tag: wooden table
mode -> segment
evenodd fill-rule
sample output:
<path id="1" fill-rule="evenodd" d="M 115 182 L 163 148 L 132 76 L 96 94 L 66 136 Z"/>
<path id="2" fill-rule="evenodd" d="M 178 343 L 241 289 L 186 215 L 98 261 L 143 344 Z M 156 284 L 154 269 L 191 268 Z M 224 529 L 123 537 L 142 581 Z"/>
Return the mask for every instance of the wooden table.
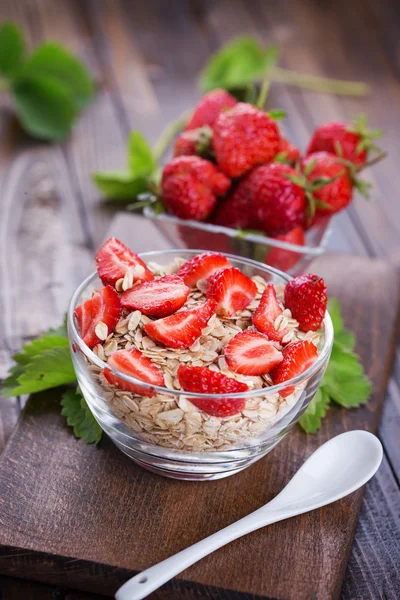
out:
<path id="1" fill-rule="evenodd" d="M 398 138 L 399 134 L 400 65 L 396 46 L 400 31 L 400 14 L 394 0 L 321 3 L 316 0 L 285 2 L 225 0 L 149 0 L 134 2 L 27 0 L 3 0 L 0 7 L 0 20 L 10 18 L 20 22 L 32 47 L 43 39 L 56 39 L 84 58 L 101 85 L 95 104 L 83 115 L 68 143 L 49 146 L 27 139 L 10 116 L 5 99 L 0 115 L 1 138 L 0 151 L 0 377 L 4 377 L 14 352 L 26 341 L 59 322 L 73 289 L 91 269 L 91 259 L 105 233 L 113 213 L 100 206 L 99 195 L 89 177 L 92 171 L 125 165 L 125 140 L 130 129 L 138 128 L 154 141 L 163 125 L 192 104 L 198 96 L 194 80 L 209 53 L 231 37 L 246 32 L 281 46 L 281 66 L 313 74 L 368 81 L 374 93 L 367 99 L 333 97 L 273 84 L 268 105 L 283 108 L 289 113 L 285 131 L 302 149 L 315 124 L 330 119 L 348 117 L 363 111 L 367 113 L 373 126 L 386 128 L 384 144 L 390 157 L 367 175 L 375 186 L 370 203 L 357 197 L 347 212 L 337 217 L 330 246 L 335 251 L 383 258 L 397 265 L 400 261 L 400 220 L 397 195 L 400 183 Z M 374 480 L 368 485 L 342 592 L 343 599 L 398 599 L 400 591 L 392 576 L 400 562 L 399 538 L 400 472 L 400 354 L 397 350 L 380 429 L 385 452 L 383 464 Z M 93 600 L 96 596 L 3 578 L 0 584 L 0 597 L 4 598 Z M 24 399 L 2 400 L 0 410 L 0 449 L 4 446 L 14 426 Z"/>

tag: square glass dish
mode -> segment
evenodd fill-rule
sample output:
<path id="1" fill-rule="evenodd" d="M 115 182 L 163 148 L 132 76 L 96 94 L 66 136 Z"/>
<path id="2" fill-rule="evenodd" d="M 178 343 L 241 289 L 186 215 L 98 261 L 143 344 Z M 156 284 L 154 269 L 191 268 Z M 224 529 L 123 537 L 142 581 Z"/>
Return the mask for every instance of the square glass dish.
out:
<path id="1" fill-rule="evenodd" d="M 181 219 L 165 213 L 156 214 L 150 206 L 144 209 L 143 216 L 154 220 L 159 230 L 168 240 L 172 247 L 186 249 L 199 249 L 223 253 L 232 254 L 257 261 L 269 265 L 287 273 L 292 276 L 296 276 L 305 272 L 314 260 L 325 252 L 332 228 L 330 216 L 320 219 L 305 234 L 305 246 L 297 245 L 269 237 L 259 232 L 242 231 L 209 223 Z"/>

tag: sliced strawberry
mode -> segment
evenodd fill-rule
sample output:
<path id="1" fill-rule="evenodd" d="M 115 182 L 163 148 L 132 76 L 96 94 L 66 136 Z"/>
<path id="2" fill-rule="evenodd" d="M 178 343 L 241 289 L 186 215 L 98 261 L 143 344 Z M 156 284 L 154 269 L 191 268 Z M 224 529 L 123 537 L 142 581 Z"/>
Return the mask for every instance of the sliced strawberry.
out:
<path id="1" fill-rule="evenodd" d="M 182 265 L 177 274 L 183 278 L 186 285 L 190 287 L 194 287 L 200 279 L 207 279 L 213 275 L 218 270 L 231 267 L 229 260 L 221 254 L 210 252 L 197 255 Z"/>
<path id="2" fill-rule="evenodd" d="M 124 292 L 121 297 L 121 302 L 122 306 L 134 310 L 139 310 L 146 315 L 159 318 L 167 316 L 172 314 L 181 308 L 185 303 L 189 294 L 190 290 L 185 284 L 182 278 L 176 275 L 168 275 L 157 279 L 143 283 L 132 288 Z"/>
<path id="3" fill-rule="evenodd" d="M 157 386 L 164 386 L 164 378 L 160 369 L 138 350 L 134 348 L 128 348 L 130 349 L 115 351 L 109 358 L 107 363 L 110 367 L 119 371 L 125 374 Z M 114 374 L 108 368 L 104 368 L 104 377 L 112 384 L 116 386 L 121 390 L 132 392 L 139 395 L 150 397 L 154 396 L 154 390 L 144 388 L 138 384 L 131 383 Z"/>
<path id="4" fill-rule="evenodd" d="M 192 392 L 217 394 L 226 393 L 240 393 L 248 391 L 248 385 L 225 376 L 221 373 L 215 372 L 205 367 L 197 367 L 181 364 L 177 372 L 179 381 L 183 390 Z M 210 415 L 215 416 L 220 418 L 227 417 L 240 413 L 244 408 L 246 403 L 245 399 L 217 398 L 205 398 L 199 399 L 190 397 L 189 400 L 201 410 Z"/>
<path id="5" fill-rule="evenodd" d="M 206 301 L 205 303 L 195 308 L 179 312 L 167 317 L 146 324 L 144 328 L 147 334 L 155 341 L 161 343 L 170 348 L 186 348 L 191 346 L 201 334 L 203 328 L 205 328 L 210 318 L 215 312 L 215 302 L 211 301 Z"/>
<path id="6" fill-rule="evenodd" d="M 282 354 L 264 334 L 247 330 L 239 333 L 229 341 L 225 348 L 225 358 L 230 369 L 235 372 L 245 375 L 254 376 L 263 375 L 267 373 L 282 361 Z"/>
<path id="7" fill-rule="evenodd" d="M 283 337 L 288 333 L 288 329 L 286 328 L 279 332 L 275 327 L 275 321 L 283 312 L 278 302 L 274 285 L 272 284 L 268 284 L 262 295 L 260 302 L 253 316 L 252 323 L 258 330 L 267 335 L 268 339 L 279 342 L 281 342 Z"/>
<path id="8" fill-rule="evenodd" d="M 153 275 L 144 262 L 139 258 L 140 257 L 115 238 L 109 238 L 97 252 L 95 259 L 97 263 L 97 268 L 98 274 L 104 285 L 110 284 L 114 286 L 117 280 L 123 278 L 128 270 L 132 271 L 134 277 L 134 281 L 138 281 L 142 282 L 152 280 Z"/>
<path id="9" fill-rule="evenodd" d="M 253 300 L 257 292 L 257 288 L 255 283 L 251 279 L 236 268 L 228 268 L 216 272 L 209 281 L 209 287 L 207 291 L 207 298 L 211 298 L 217 303 L 216 310 L 217 314 L 227 316 L 231 316 L 245 309 L 248 304 Z"/>
<path id="10" fill-rule="evenodd" d="M 274 384 L 279 384 L 289 380 L 302 373 L 312 365 L 318 356 L 317 349 L 313 343 L 309 341 L 299 341 L 290 344 L 283 349 L 283 359 L 281 363 L 272 370 L 270 374 Z M 294 386 L 289 386 L 280 392 L 281 396 L 286 397 L 294 392 Z"/>
<path id="11" fill-rule="evenodd" d="M 106 286 L 89 299 L 77 307 L 74 313 L 79 325 L 81 337 L 88 347 L 92 348 L 101 341 L 96 334 L 95 331 L 97 324 L 101 322 L 107 326 L 108 330 L 108 335 L 113 331 L 121 315 L 121 305 L 119 297 L 117 293 L 112 286 Z"/>

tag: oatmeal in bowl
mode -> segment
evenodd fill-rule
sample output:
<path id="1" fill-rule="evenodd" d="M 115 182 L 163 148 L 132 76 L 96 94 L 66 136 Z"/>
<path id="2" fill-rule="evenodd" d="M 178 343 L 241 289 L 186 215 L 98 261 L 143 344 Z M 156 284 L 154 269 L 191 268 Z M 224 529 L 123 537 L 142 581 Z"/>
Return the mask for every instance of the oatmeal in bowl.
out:
<path id="1" fill-rule="evenodd" d="M 166 476 L 195 480 L 219 478 L 238 472 L 271 450 L 296 422 L 313 397 L 327 365 L 333 340 L 332 324 L 326 312 L 326 292 L 322 277 L 306 275 L 293 279 L 272 268 L 248 259 L 208 252 L 181 250 L 145 253 L 138 257 L 114 237 L 106 242 L 96 255 L 98 273 L 88 278 L 74 294 L 69 313 L 69 327 L 73 360 L 82 392 L 99 424 L 119 448 L 144 467 Z"/>

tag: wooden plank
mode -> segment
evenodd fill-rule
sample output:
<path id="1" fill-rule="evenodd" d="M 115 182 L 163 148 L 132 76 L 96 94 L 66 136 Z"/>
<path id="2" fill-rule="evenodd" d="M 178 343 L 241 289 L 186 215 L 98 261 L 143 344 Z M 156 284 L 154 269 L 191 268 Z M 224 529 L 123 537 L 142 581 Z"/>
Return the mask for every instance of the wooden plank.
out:
<path id="1" fill-rule="evenodd" d="M 388 298 L 399 298 L 395 271 L 385 263 L 353 257 L 339 263 L 335 258 L 323 257 L 316 266 L 327 278 L 330 291 L 341 298 L 346 321 L 351 321 L 357 333 L 358 349 L 374 383 L 375 395 L 368 406 L 356 411 L 332 410 L 322 431 L 317 436 L 306 436 L 297 430 L 281 443 L 273 453 L 247 470 L 234 477 L 200 486 L 185 482 L 170 482 L 145 472 L 130 462 L 105 440 L 99 449 L 84 446 L 73 439 L 63 423 L 52 395 L 43 395 L 28 405 L 25 415 L 0 463 L 0 490 L 4 499 L 1 511 L 3 526 L 1 545 L 27 549 L 21 573 L 21 551 L 0 559 L 1 572 L 67 585 L 73 580 L 77 588 L 112 593 L 128 571 L 141 570 L 251 511 L 276 493 L 311 451 L 339 431 L 357 428 L 376 429 L 390 360 L 390 345 L 396 307 Z M 286 523 L 278 524 L 238 541 L 188 570 L 172 585 L 179 586 L 188 581 L 201 591 L 208 586 L 279 598 L 292 598 L 294 589 L 298 598 L 338 596 L 361 498 L 359 493 L 331 507 Z M 127 242 L 132 241 L 132 220 L 125 217 L 117 222 L 114 233 Z M 53 456 L 38 468 L 30 469 L 30 460 L 35 466 L 54 437 L 57 441 Z M 301 566 L 306 561 L 313 566 L 305 582 Z M 13 494 L 9 484 L 18 481 L 18 493 Z M 393 579 L 391 591 L 399 590 L 399 582 Z M 28 477 L 28 471 L 34 474 L 34 487 Z M 400 532 L 392 522 L 392 536 Z M 66 557 L 78 558 L 81 562 L 72 562 Z M 367 326 L 371 321 L 377 325 L 373 328 Z M 26 439 L 31 440 L 28 453 Z M 125 510 L 128 497 L 130 510 Z M 88 562 L 97 564 L 89 569 Z M 46 568 L 41 567 L 46 556 Z M 72 573 L 68 564 L 75 565 Z"/>

